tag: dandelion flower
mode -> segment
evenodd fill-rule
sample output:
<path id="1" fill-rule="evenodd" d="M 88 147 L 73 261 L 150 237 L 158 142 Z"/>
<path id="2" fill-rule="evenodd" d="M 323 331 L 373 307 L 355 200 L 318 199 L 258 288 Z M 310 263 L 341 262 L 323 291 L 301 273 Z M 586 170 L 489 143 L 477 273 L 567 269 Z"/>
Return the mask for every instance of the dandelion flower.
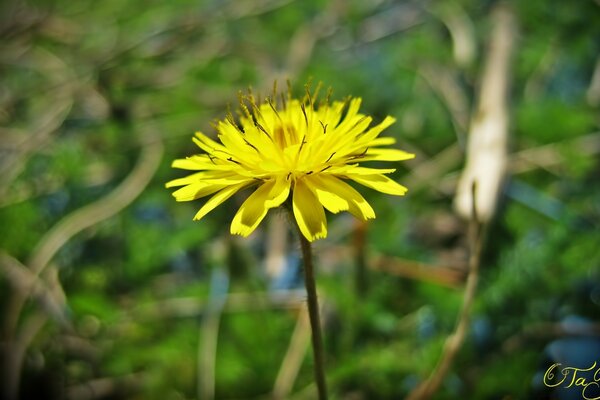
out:
<path id="1" fill-rule="evenodd" d="M 232 234 L 247 236 L 255 230 L 270 209 L 278 207 L 290 198 L 294 217 L 302 234 L 310 241 L 326 237 L 327 225 L 324 209 L 334 213 L 346 211 L 363 220 L 375 218 L 375 213 L 369 203 L 346 181 L 350 180 L 389 195 L 404 195 L 408 190 L 385 175 L 396 170 L 364 167 L 360 163 L 370 161 L 398 161 L 412 159 L 414 155 L 401 150 L 383 147 L 396 142 L 392 137 L 379 137 L 381 132 L 396 121 L 390 116 L 371 128 L 372 117 L 359 113 L 361 98 L 349 98 L 345 101 L 329 102 L 330 90 L 325 100 L 316 105 L 318 89 L 313 96 L 308 89 L 302 100 L 292 98 L 290 89 L 286 95 L 268 97 L 264 102 L 256 101 L 252 94 L 240 95 L 239 124 L 230 112 L 225 119 L 217 122 L 218 142 L 198 131 L 193 140 L 204 153 L 173 161 L 172 167 L 199 172 L 168 182 L 167 188 L 183 186 L 172 194 L 179 201 L 190 201 L 212 195 L 194 216 L 198 221 L 241 189 L 252 187 L 257 188 L 243 203 L 233 218 L 230 230 Z"/>

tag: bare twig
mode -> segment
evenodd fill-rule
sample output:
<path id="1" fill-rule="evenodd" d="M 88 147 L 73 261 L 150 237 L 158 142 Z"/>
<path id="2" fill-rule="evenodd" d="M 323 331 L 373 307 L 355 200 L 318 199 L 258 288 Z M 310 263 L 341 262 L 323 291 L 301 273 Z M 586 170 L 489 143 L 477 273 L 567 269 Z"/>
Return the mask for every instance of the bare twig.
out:
<path id="1" fill-rule="evenodd" d="M 463 301 L 461 310 L 457 320 L 454 332 L 447 339 L 440 360 L 431 374 L 428 379 L 423 382 L 419 385 L 407 396 L 407 400 L 423 400 L 431 398 L 440 386 L 448 372 L 463 342 L 466 335 L 470 318 L 470 314 L 476 291 L 481 254 L 484 239 L 482 233 L 482 227 L 479 220 L 476 198 L 476 193 L 478 189 L 475 182 L 472 184 L 472 205 L 469 242 L 470 244 L 469 273 L 463 297 Z"/>
<path id="2" fill-rule="evenodd" d="M 307 308 L 304 306 L 299 309 L 296 326 L 293 333 L 285 356 L 281 364 L 276 380 L 273 391 L 273 397 L 276 399 L 286 399 L 291 392 L 301 366 L 306 354 L 310 341 L 311 334 Z"/>
<path id="3" fill-rule="evenodd" d="M 509 80 L 509 68 L 515 35 L 515 18 L 508 6 L 501 4 L 491 13 L 494 26 L 491 36 L 490 46 L 482 78 L 477 111 L 473 117 L 468 144 L 466 165 L 459 181 L 455 198 L 455 205 L 459 214 L 466 218 L 470 216 L 471 204 L 470 184 L 475 181 L 479 184 L 477 203 L 480 218 L 484 221 L 490 220 L 495 213 L 504 182 L 507 162 L 508 132 L 508 116 L 507 103 Z"/>

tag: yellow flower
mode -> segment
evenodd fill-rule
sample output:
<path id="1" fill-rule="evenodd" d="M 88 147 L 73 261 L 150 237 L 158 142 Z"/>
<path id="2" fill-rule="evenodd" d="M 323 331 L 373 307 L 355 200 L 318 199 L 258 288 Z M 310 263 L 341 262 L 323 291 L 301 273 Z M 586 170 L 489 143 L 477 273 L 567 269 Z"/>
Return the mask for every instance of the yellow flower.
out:
<path id="1" fill-rule="evenodd" d="M 369 128 L 373 118 L 359 113 L 361 98 L 355 98 L 329 103 L 329 96 L 316 108 L 316 98 L 308 90 L 303 100 L 292 99 L 289 90 L 287 97 L 282 94 L 278 105 L 274 96 L 258 104 L 252 95 L 240 96 L 241 113 L 238 125 L 230 113 L 216 124 L 219 142 L 215 141 L 198 131 L 192 140 L 206 153 L 175 160 L 172 167 L 200 172 L 168 182 L 167 187 L 184 186 L 173 193 L 177 201 L 189 201 L 212 195 L 196 214 L 194 220 L 200 219 L 241 189 L 257 185 L 256 190 L 248 197 L 236 213 L 231 224 L 231 233 L 246 236 L 253 232 L 266 215 L 269 209 L 278 207 L 290 197 L 293 213 L 302 234 L 310 241 L 327 236 L 327 225 L 324 208 L 333 213 L 348 211 L 362 220 L 375 218 L 375 213 L 366 200 L 344 180 L 349 179 L 378 191 L 393 195 L 404 195 L 408 189 L 385 176 L 395 170 L 362 167 L 359 163 L 369 161 L 397 161 L 411 159 L 414 155 L 400 150 L 380 147 L 395 143 L 392 137 L 377 137 L 396 120 L 388 115 L 380 124 Z"/>

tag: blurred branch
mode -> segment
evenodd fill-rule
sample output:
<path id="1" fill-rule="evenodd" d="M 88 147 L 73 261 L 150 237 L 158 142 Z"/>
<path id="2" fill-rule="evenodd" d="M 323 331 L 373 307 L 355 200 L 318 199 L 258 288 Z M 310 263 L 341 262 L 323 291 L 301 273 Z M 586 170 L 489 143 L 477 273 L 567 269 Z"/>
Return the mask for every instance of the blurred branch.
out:
<path id="1" fill-rule="evenodd" d="M 56 290 L 51 290 L 39 277 L 35 275 L 26 267 L 17 260 L 0 249 L 0 269 L 4 274 L 15 291 L 21 292 L 25 292 L 29 291 L 39 302 L 44 310 L 55 320 L 61 325 L 66 328 L 71 326 L 65 313 L 65 308 L 66 304 L 64 296 L 57 294 Z"/>
<path id="2" fill-rule="evenodd" d="M 524 327 L 522 331 L 506 339 L 502 345 L 502 351 L 506 353 L 514 352 L 525 344 L 531 339 L 547 340 L 555 337 L 572 336 L 600 336 L 600 323 L 592 324 L 584 326 L 567 326 L 563 323 L 543 322 Z"/>
<path id="3" fill-rule="evenodd" d="M 289 290 L 265 293 L 230 293 L 227 298 L 224 304 L 224 312 L 236 313 L 241 312 L 260 311 L 266 308 L 290 310 L 298 309 L 305 300 L 305 292 L 302 290 Z M 142 319 L 194 317 L 202 315 L 208 306 L 208 302 L 194 297 L 188 297 L 184 298 L 174 298 L 160 301 L 138 306 L 123 315 L 124 320 L 132 318 L 137 320 Z"/>
<path id="4" fill-rule="evenodd" d="M 439 17 L 447 28 L 452 38 L 454 59 L 457 65 L 464 68 L 470 65 L 476 57 L 477 50 L 475 36 L 475 29 L 472 21 L 467 13 L 462 8 L 458 2 L 440 2 L 435 5 L 439 5 L 439 10 L 435 8 L 428 10 L 433 14 Z"/>
<path id="5" fill-rule="evenodd" d="M 0 390 L 3 399 L 10 400 L 14 400 L 18 399 L 18 393 L 20 382 L 22 368 L 26 352 L 30 344 L 35 338 L 47 321 L 48 317 L 45 313 L 33 313 L 22 325 L 19 336 L 12 340 L 5 342 L 3 365 L 2 371 L 3 375 L 2 380 L 3 384 Z"/>
<path id="6" fill-rule="evenodd" d="M 526 172 L 533 169 L 540 168 L 546 169 L 563 164 L 568 161 L 562 153 L 561 149 L 568 147 L 572 148 L 578 155 L 585 156 L 591 156 L 600 153 L 600 132 L 596 132 L 588 135 L 581 136 L 571 140 L 560 142 L 523 150 L 512 155 L 510 164 L 511 166 L 511 172 L 516 174 Z"/>
<path id="7" fill-rule="evenodd" d="M 596 62 L 593 74 L 588 88 L 586 94 L 586 98 L 590 106 L 596 107 L 600 105 L 600 56 L 597 56 Z"/>
<path id="8" fill-rule="evenodd" d="M 514 175 L 523 173 L 540 168 L 556 173 L 555 167 L 561 167 L 569 162 L 568 156 L 564 155 L 562 149 L 569 149 L 580 156 L 586 156 L 590 157 L 600 153 L 600 132 L 596 132 L 568 140 L 522 150 L 511 154 L 509 158 L 509 172 Z M 458 177 L 454 174 L 450 174 L 440 180 L 428 183 L 432 184 L 435 183 L 437 189 L 443 193 L 450 194 L 455 190 Z M 415 182 L 419 188 L 428 182 L 418 182 L 415 176 Z M 441 168 L 432 176 L 437 177 L 443 173 Z M 412 178 L 417 167 L 409 177 Z"/>
<path id="9" fill-rule="evenodd" d="M 472 199 L 470 189 L 471 182 L 478 182 L 477 200 L 479 216 L 483 221 L 488 221 L 494 215 L 505 177 L 507 161 L 508 133 L 508 118 L 507 101 L 509 81 L 509 66 L 515 38 L 515 16 L 506 4 L 501 4 L 494 9 L 491 17 L 493 25 L 488 53 L 482 79 L 477 110 L 473 117 L 469 138 L 466 157 L 466 165 L 459 181 L 455 198 L 455 206 L 458 213 L 467 219 L 470 214 Z"/>
<path id="10" fill-rule="evenodd" d="M 284 358 L 279 369 L 273 391 L 273 399 L 286 399 L 292 391 L 294 384 L 309 346 L 311 334 L 308 316 L 308 310 L 304 303 L 299 309 L 296 325 Z"/>
<path id="11" fill-rule="evenodd" d="M 460 164 L 460 160 L 463 153 L 462 152 L 459 145 L 456 143 L 447 147 L 431 158 L 418 164 L 403 180 L 405 185 L 415 192 L 428 186 L 432 186 L 436 187 L 438 182 L 441 177 L 454 167 Z"/>
<path id="12" fill-rule="evenodd" d="M 47 50 L 36 47 L 24 54 L 18 54 L 14 56 L 24 58 L 25 64 L 30 68 L 39 68 L 58 89 L 48 98 L 52 98 L 48 111 L 37 117 L 28 130 L 31 133 L 18 143 L 12 154 L 2 159 L 0 163 L 0 198 L 3 198 L 13 180 L 21 173 L 29 156 L 41 147 L 46 146 L 51 134 L 60 127 L 70 112 L 74 99 L 73 98 L 77 80 L 63 60 Z M 5 60 L 5 62 L 17 62 L 14 60 Z"/>
<path id="13" fill-rule="evenodd" d="M 272 283 L 285 272 L 286 265 L 288 234 L 288 224 L 283 216 L 275 215 L 270 218 L 267 229 L 265 263 L 267 276 L 268 276 Z"/>
<path id="14" fill-rule="evenodd" d="M 124 181 L 106 196 L 69 214 L 44 235 L 36 247 L 28 263 L 31 274 L 28 286 L 14 292 L 9 300 L 4 326 L 8 343 L 16 341 L 22 346 L 10 346 L 8 350 L 7 365 L 8 378 L 5 388 L 5 399 L 17 399 L 18 382 L 23 358 L 31 340 L 38 331 L 24 337 L 21 333 L 17 339 L 16 331 L 20 315 L 27 299 L 32 293 L 31 283 L 35 282 L 61 247 L 65 244 L 75 235 L 85 229 L 113 216 L 134 200 L 147 185 L 157 169 L 162 157 L 163 147 L 161 140 L 149 141 L 144 145 L 135 167 Z M 28 319 L 41 322 L 35 326 L 39 331 L 48 318 L 46 314 L 35 313 Z M 60 285 L 57 279 L 54 286 Z"/>
<path id="15" fill-rule="evenodd" d="M 359 28 L 359 38 L 361 44 L 373 42 L 412 28 L 423 23 L 424 21 L 422 9 L 417 3 L 403 2 L 398 4 L 394 4 L 384 9 L 376 14 L 364 19 Z"/>
<path id="16" fill-rule="evenodd" d="M 371 268 L 375 270 L 382 271 L 387 273 L 405 278 L 424 281 L 447 287 L 458 288 L 462 287 L 465 277 L 465 272 L 457 268 L 437 266 L 433 266 L 406 259 L 383 257 L 379 257 L 371 264 Z"/>
<path id="17" fill-rule="evenodd" d="M 367 260 L 368 260 L 367 253 L 367 237 L 368 225 L 366 221 L 359 220 L 357 219 L 354 223 L 352 235 L 353 233 L 352 243 L 354 263 L 354 294 L 356 298 L 360 298 L 366 294 L 368 287 Z"/>
<path id="18" fill-rule="evenodd" d="M 122 398 L 122 392 L 127 392 L 141 387 L 145 377 L 145 373 L 133 373 L 125 376 L 117 377 L 109 377 L 96 379 L 77 385 L 66 388 L 66 399 L 71 400 L 89 400 L 106 398 L 114 396 L 117 398 Z"/>
<path id="19" fill-rule="evenodd" d="M 229 19 L 237 19 L 260 15 L 274 10 L 287 5 L 295 1 L 296 0 L 235 0 L 231 1 L 225 2 L 225 6 L 218 2 L 220 11 Z"/>
<path id="20" fill-rule="evenodd" d="M 419 73 L 445 104 L 450 114 L 459 142 L 463 140 L 468 127 L 469 109 L 469 103 L 468 98 L 464 90 L 460 85 L 456 76 L 446 67 L 430 64 L 419 67 Z"/>
<path id="21" fill-rule="evenodd" d="M 198 392 L 198 399 L 211 400 L 215 398 L 215 368 L 220 321 L 224 306 L 228 296 L 229 286 L 229 277 L 220 269 L 216 269 L 212 271 L 211 280 L 211 289 L 210 298 L 205 310 L 200 328 L 199 344 L 198 349 L 198 366 L 197 370 Z"/>
<path id="22" fill-rule="evenodd" d="M 556 45 L 556 40 L 550 38 L 548 48 L 542 57 L 534 71 L 531 74 L 527 80 L 524 87 L 523 94 L 524 99 L 531 101 L 534 99 L 538 98 L 542 91 L 544 84 L 548 78 L 556 64 L 558 53 L 559 52 Z"/>
<path id="23" fill-rule="evenodd" d="M 473 181 L 472 188 L 472 204 L 469 238 L 470 251 L 469 264 L 469 272 L 466 285 L 463 296 L 463 303 L 456 324 L 454 331 L 446 340 L 442 355 L 438 363 L 428 379 L 421 383 L 407 396 L 407 400 L 423 400 L 431 398 L 439 388 L 450 368 L 463 342 L 467 332 L 472 307 L 475 295 L 478 279 L 481 256 L 484 239 L 484 233 L 480 222 L 477 204 L 477 199 L 478 183 Z"/>
<path id="24" fill-rule="evenodd" d="M 146 186 L 154 174 L 162 156 L 163 148 L 162 144 L 159 140 L 149 142 L 143 147 L 137 163 L 133 170 L 121 184 L 106 196 L 67 215 L 45 234 L 35 248 L 32 255 L 27 263 L 31 272 L 35 276 L 39 276 L 60 248 L 66 244 L 71 238 L 85 229 L 113 216 L 134 200 Z M 10 303 L 9 310 L 6 320 L 6 327 L 10 338 L 13 333 L 24 302 L 29 295 L 28 291 L 21 290 L 15 293 Z"/>

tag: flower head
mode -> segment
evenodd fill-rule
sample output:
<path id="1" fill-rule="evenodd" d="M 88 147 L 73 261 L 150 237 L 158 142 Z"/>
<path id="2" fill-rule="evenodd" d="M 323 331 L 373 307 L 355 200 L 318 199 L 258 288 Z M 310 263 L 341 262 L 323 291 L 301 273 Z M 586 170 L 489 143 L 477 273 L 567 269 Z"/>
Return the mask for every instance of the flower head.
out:
<path id="1" fill-rule="evenodd" d="M 388 115 L 380 124 L 371 127 L 372 117 L 359 113 L 361 98 L 354 98 L 330 103 L 329 96 L 316 107 L 318 89 L 313 96 L 308 89 L 303 100 L 292 99 L 289 89 L 287 96 L 282 94 L 278 103 L 274 95 L 263 102 L 256 102 L 252 94 L 240 97 L 240 116 L 238 124 L 230 112 L 224 120 L 217 121 L 218 142 L 197 131 L 193 140 L 205 153 L 175 160 L 172 167 L 200 172 L 168 182 L 167 187 L 184 186 L 173 193 L 177 201 L 189 201 L 212 195 L 195 215 L 194 220 L 200 219 L 241 189 L 256 185 L 256 190 L 248 197 L 236 213 L 231 224 L 231 233 L 246 236 L 253 232 L 271 208 L 276 208 L 290 198 L 294 216 L 302 234 L 310 241 L 327 236 L 327 225 L 324 208 L 333 213 L 346 211 L 363 220 L 375 218 L 375 214 L 368 202 L 345 180 L 350 180 L 381 192 L 393 195 L 404 195 L 408 189 L 384 175 L 396 170 L 363 167 L 359 163 L 370 161 L 397 161 L 411 159 L 414 155 L 400 150 L 381 147 L 395 143 L 395 138 L 378 136 L 396 120 Z"/>

